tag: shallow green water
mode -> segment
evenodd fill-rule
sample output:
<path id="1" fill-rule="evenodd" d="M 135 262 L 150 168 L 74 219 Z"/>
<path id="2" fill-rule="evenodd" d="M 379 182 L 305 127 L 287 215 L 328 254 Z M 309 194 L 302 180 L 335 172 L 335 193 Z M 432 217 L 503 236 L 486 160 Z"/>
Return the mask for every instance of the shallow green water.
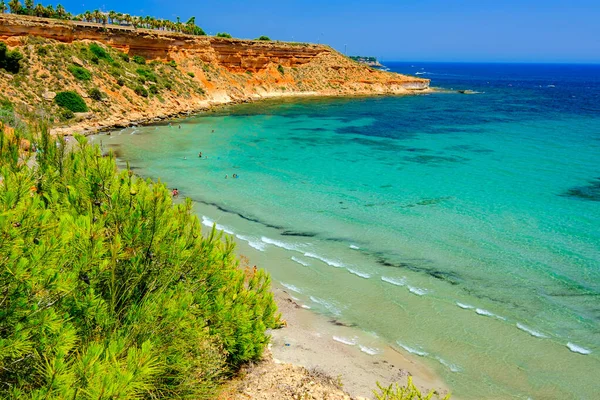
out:
<path id="1" fill-rule="evenodd" d="M 143 176 L 158 177 L 198 203 L 198 210 L 208 227 L 214 222 L 248 247 L 251 259 L 258 260 L 307 307 L 350 323 L 420 357 L 438 371 L 461 398 L 598 398 L 600 369 L 600 190 L 594 187 L 599 174 L 600 118 L 584 109 L 595 100 L 586 98 L 568 108 L 553 106 L 555 100 L 571 101 L 570 92 L 540 88 L 525 72 L 508 82 L 487 70 L 465 72 L 467 78 L 447 78 L 444 86 L 466 84 L 485 93 L 473 97 L 448 94 L 403 98 L 300 100 L 239 106 L 166 126 L 131 128 L 93 139 L 125 159 Z M 336 339 L 362 346 L 364 352 L 376 352 L 365 336 Z M 427 69 L 450 70 L 461 68 L 431 65 Z"/>

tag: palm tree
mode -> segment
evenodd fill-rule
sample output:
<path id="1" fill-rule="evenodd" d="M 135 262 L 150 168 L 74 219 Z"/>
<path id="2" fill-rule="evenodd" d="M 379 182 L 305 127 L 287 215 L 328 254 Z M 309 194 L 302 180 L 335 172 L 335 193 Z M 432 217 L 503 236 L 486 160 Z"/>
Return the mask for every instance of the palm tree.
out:
<path id="1" fill-rule="evenodd" d="M 14 14 L 18 14 L 21 12 L 22 8 L 22 6 L 19 0 L 10 0 L 8 4 L 10 8 L 10 12 Z"/>
<path id="2" fill-rule="evenodd" d="M 0 3 L 0 11 L 3 15 L 7 10 L 8 8 L 4 0 L 2 0 Z"/>
<path id="3" fill-rule="evenodd" d="M 59 19 L 62 19 L 66 17 L 66 11 L 64 7 L 60 4 L 58 4 L 56 10 L 56 14 Z"/>
<path id="4" fill-rule="evenodd" d="M 113 24 L 115 23 L 115 19 L 117 14 L 116 12 L 111 10 L 108 14 L 109 21 L 112 25 Z"/>

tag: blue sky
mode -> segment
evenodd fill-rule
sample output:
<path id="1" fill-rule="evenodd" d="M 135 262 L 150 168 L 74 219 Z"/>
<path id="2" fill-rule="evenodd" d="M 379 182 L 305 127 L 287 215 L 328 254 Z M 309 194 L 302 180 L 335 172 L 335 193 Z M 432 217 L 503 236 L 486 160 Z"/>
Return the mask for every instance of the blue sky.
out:
<path id="1" fill-rule="evenodd" d="M 78 13 L 88 9 L 102 9 L 174 19 L 179 16 L 184 20 L 195 15 L 197 23 L 208 32 L 226 31 L 236 37 L 253 38 L 264 34 L 276 39 L 327 43 L 343 52 L 346 46 L 349 55 L 374 55 L 383 60 L 417 61 L 548 62 L 600 62 L 600 0 L 408 0 L 343 0 L 280 0 L 276 1 L 258 0 L 247 1 L 237 0 L 204 1 L 162 0 L 140 1 L 88 0 L 70 1 L 61 2 L 69 11 Z"/>

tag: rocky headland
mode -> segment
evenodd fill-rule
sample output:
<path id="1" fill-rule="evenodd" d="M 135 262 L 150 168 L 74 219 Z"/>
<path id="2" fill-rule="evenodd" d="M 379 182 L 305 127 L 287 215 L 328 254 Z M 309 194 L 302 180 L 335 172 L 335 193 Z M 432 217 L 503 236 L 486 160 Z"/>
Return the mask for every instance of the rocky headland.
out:
<path id="1" fill-rule="evenodd" d="M 0 91 L 27 114 L 49 116 L 55 133 L 83 132 L 88 133 L 134 124 L 152 122 L 201 111 L 216 105 L 278 97 L 315 96 L 395 95 L 419 93 L 429 90 L 429 80 L 376 70 L 356 62 L 325 45 L 232 39 L 204 36 L 195 36 L 157 30 L 135 29 L 130 26 L 108 25 L 2 14 L 0 18 L 0 39 L 12 50 L 16 49 L 24 55 L 21 71 L 17 74 L 0 71 Z M 66 90 L 80 93 L 91 111 L 67 119 L 59 117 L 60 111 L 53 101 L 57 92 Z M 99 43 L 109 56 L 100 59 L 87 50 L 91 43 Z M 75 66 L 89 71 L 89 80 L 70 72 Z M 89 98 L 91 89 L 98 89 L 102 94 L 102 99 Z M 143 65 L 136 64 L 131 59 L 135 56 L 143 57 Z"/>

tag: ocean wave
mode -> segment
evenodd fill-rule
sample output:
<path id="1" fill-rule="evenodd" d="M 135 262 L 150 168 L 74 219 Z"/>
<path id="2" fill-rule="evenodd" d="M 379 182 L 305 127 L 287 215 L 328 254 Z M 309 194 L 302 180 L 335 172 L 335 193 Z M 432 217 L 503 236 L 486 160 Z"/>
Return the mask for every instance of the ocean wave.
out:
<path id="1" fill-rule="evenodd" d="M 310 300 L 322 306 L 326 309 L 333 314 L 337 316 L 341 315 L 341 312 L 336 306 L 329 302 L 325 300 L 311 296 L 310 295 Z"/>
<path id="2" fill-rule="evenodd" d="M 381 278 L 382 281 L 398 286 L 404 286 L 405 284 L 405 280 L 404 278 L 398 279 L 394 278 L 390 278 L 383 276 Z"/>
<path id="3" fill-rule="evenodd" d="M 343 268 L 346 266 L 337 260 L 334 260 L 323 257 L 314 253 L 306 252 L 308 253 L 304 253 L 304 256 L 311 258 L 317 259 L 331 266 L 338 268 Z"/>
<path id="4" fill-rule="evenodd" d="M 299 264 L 303 266 L 310 266 L 310 264 L 309 263 L 298 258 L 294 256 L 290 258 L 292 260 Z"/>
<path id="5" fill-rule="evenodd" d="M 452 372 L 458 372 L 461 370 L 460 367 L 455 364 L 448 362 L 440 357 L 435 356 L 437 357 L 436 358 L 440 363 L 448 368 Z"/>
<path id="6" fill-rule="evenodd" d="M 592 351 L 588 349 L 584 348 L 570 342 L 568 342 L 567 345 L 568 348 L 573 352 L 585 355 L 591 354 Z"/>
<path id="7" fill-rule="evenodd" d="M 260 240 L 245 236 L 241 235 L 237 235 L 235 236 L 241 240 L 245 241 L 252 247 L 259 251 L 264 252 L 266 248 L 266 244 L 261 241 Z"/>
<path id="8" fill-rule="evenodd" d="M 344 344 L 353 346 L 357 344 L 356 339 L 354 338 L 350 339 L 343 337 L 333 336 L 333 340 Z"/>
<path id="9" fill-rule="evenodd" d="M 370 274 L 358 271 L 348 268 L 347 269 L 350 273 L 365 279 L 369 279 L 371 276 Z"/>
<path id="10" fill-rule="evenodd" d="M 262 236 L 261 241 L 268 244 L 288 250 L 295 251 L 300 251 L 299 246 L 283 242 L 266 237 Z"/>
<path id="11" fill-rule="evenodd" d="M 214 222 L 214 221 L 209 218 L 205 216 L 202 216 L 202 224 L 208 227 L 212 228 L 214 224 L 217 230 L 222 231 L 228 234 L 233 235 L 234 235 L 234 231 L 227 227 Z"/>
<path id="12" fill-rule="evenodd" d="M 416 72 L 415 75 L 423 75 L 427 74 L 427 72 Z"/>
<path id="13" fill-rule="evenodd" d="M 425 357 L 429 354 L 421 349 L 418 349 L 410 347 L 404 344 L 399 341 L 396 342 L 396 343 L 405 350 L 412 354 L 418 355 L 424 357 Z"/>
<path id="14" fill-rule="evenodd" d="M 506 320 L 506 318 L 500 316 L 490 312 L 484 309 L 476 308 L 475 311 L 478 314 L 483 316 L 487 316 L 500 319 L 501 320 Z"/>
<path id="15" fill-rule="evenodd" d="M 415 287 L 409 286 L 408 287 L 409 291 L 414 294 L 421 296 L 425 295 L 427 293 L 427 289 L 423 289 Z"/>
<path id="16" fill-rule="evenodd" d="M 535 337 L 540 338 L 547 338 L 547 336 L 526 326 L 519 323 L 516 324 L 516 325 L 518 329 L 522 330 L 526 332 Z"/>
<path id="17" fill-rule="evenodd" d="M 358 250 L 361 248 L 355 245 L 351 245 L 349 246 L 351 249 Z"/>
<path id="18" fill-rule="evenodd" d="M 285 282 L 280 282 L 282 286 L 283 286 L 288 289 L 297 293 L 302 293 L 302 291 L 297 287 L 291 284 L 283 283 Z M 294 299 L 296 299 L 295 297 Z"/>
<path id="19" fill-rule="evenodd" d="M 461 308 L 466 309 L 474 309 L 475 307 L 473 306 L 458 302 L 455 303 Z"/>
<path id="20" fill-rule="evenodd" d="M 311 307 L 307 305 L 302 304 L 301 307 L 305 309 L 311 309 Z"/>
<path id="21" fill-rule="evenodd" d="M 377 348 L 373 348 L 361 345 L 359 345 L 361 351 L 367 354 L 371 355 L 375 355 L 380 353 L 381 351 Z"/>

